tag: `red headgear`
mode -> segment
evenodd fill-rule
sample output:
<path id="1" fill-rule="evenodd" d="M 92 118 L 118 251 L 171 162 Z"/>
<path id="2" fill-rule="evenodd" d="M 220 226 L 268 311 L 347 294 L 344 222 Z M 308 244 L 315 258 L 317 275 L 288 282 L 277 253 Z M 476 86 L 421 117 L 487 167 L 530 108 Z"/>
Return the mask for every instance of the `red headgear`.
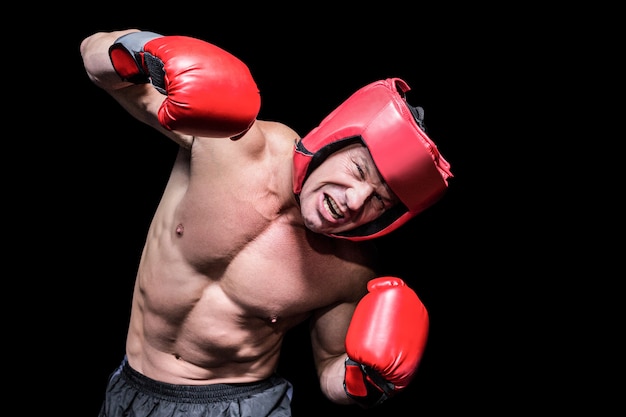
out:
<path id="1" fill-rule="evenodd" d="M 382 236 L 396 229 L 440 199 L 448 187 L 448 179 L 453 177 L 449 164 L 440 154 L 436 146 L 425 132 L 422 109 L 408 105 L 405 94 L 410 89 L 406 82 L 397 77 L 374 82 L 358 90 L 330 114 L 314 129 L 297 143 L 294 155 L 293 192 L 299 197 L 303 184 L 311 172 L 316 168 L 332 153 L 352 143 L 362 142 L 368 149 L 382 177 L 401 202 L 373 221 L 352 230 L 330 236 L 355 240 L 363 240 Z"/>

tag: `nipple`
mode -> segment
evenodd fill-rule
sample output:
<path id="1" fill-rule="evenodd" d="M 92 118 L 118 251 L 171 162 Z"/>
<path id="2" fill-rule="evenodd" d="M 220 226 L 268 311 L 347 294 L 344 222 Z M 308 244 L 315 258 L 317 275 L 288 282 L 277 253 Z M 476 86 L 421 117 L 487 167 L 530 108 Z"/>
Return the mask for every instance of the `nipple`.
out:
<path id="1" fill-rule="evenodd" d="M 182 224 L 178 224 L 176 228 L 176 233 L 178 236 L 182 236 L 184 231 L 184 228 Z"/>

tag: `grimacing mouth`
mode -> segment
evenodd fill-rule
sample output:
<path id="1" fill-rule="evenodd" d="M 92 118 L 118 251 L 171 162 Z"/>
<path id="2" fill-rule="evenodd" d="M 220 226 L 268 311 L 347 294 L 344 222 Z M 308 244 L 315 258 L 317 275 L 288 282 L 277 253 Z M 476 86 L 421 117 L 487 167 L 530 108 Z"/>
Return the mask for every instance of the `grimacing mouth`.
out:
<path id="1" fill-rule="evenodd" d="M 344 217 L 339 207 L 333 198 L 326 194 L 324 194 L 324 203 L 323 201 L 324 206 L 334 219 L 339 219 Z"/>

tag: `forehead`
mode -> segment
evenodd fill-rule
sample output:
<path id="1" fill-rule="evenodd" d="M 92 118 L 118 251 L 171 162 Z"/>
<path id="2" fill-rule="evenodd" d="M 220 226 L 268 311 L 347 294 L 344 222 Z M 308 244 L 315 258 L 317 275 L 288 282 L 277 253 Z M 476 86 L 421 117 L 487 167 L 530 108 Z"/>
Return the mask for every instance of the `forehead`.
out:
<path id="1" fill-rule="evenodd" d="M 335 152 L 335 155 L 353 160 L 357 160 L 360 164 L 366 164 L 364 167 L 369 175 L 369 180 L 377 183 L 386 190 L 387 198 L 392 201 L 399 201 L 398 197 L 393 192 L 385 181 L 382 175 L 378 169 L 368 148 L 364 144 L 356 143 L 347 146 Z"/>

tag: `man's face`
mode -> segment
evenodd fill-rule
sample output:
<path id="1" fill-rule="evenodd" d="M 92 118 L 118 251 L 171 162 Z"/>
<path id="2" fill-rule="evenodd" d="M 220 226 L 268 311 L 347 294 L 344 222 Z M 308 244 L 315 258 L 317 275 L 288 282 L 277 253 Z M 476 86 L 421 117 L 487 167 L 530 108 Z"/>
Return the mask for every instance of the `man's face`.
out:
<path id="1" fill-rule="evenodd" d="M 377 169 L 367 148 L 360 144 L 352 144 L 330 155 L 318 168 L 313 171 L 303 184 L 300 196 L 301 211 L 306 227 L 315 233 L 334 234 L 346 231 L 370 222 L 375 219 L 399 201 L 384 182 Z"/>

